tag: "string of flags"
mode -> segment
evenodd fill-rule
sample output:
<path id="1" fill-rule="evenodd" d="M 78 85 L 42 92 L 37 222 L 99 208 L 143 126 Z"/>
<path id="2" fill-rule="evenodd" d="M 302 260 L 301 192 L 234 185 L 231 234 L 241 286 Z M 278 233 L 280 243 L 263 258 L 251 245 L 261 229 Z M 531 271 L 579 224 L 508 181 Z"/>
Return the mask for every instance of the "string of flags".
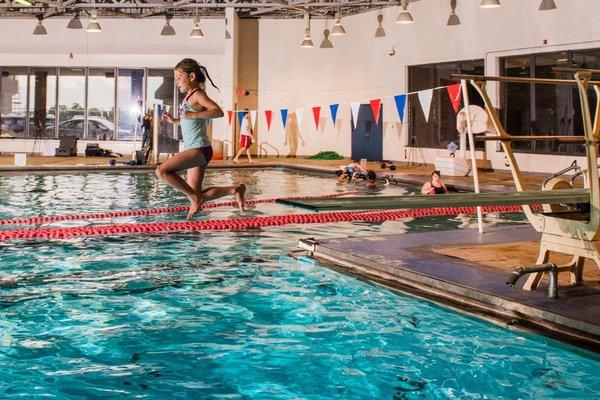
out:
<path id="1" fill-rule="evenodd" d="M 354 125 L 357 126 L 358 116 L 360 106 L 368 101 L 375 123 L 378 124 L 382 106 L 382 100 L 388 98 L 393 98 L 400 121 L 404 123 L 405 109 L 408 95 L 417 94 L 418 99 L 424 114 L 426 122 L 428 122 L 433 94 L 435 90 L 445 90 L 449 98 L 455 113 L 457 113 L 461 104 L 461 90 L 460 83 L 450 85 L 437 87 L 420 91 L 407 93 L 364 101 L 357 101 L 349 103 Z M 250 113 L 250 119 L 253 127 L 255 128 L 259 110 L 239 111 L 241 110 L 227 110 L 228 125 L 231 126 L 234 112 L 236 114 L 240 125 L 246 113 Z M 329 104 L 329 113 L 335 127 L 339 107 L 342 103 Z M 313 106 L 312 110 L 315 127 L 318 131 L 322 106 Z M 281 120 L 285 130 L 288 121 L 289 108 L 279 108 Z M 304 117 L 304 108 L 296 108 L 291 110 L 295 113 L 297 125 L 301 125 Z M 267 128 L 269 131 L 272 123 L 273 110 L 267 108 L 264 112 Z"/>

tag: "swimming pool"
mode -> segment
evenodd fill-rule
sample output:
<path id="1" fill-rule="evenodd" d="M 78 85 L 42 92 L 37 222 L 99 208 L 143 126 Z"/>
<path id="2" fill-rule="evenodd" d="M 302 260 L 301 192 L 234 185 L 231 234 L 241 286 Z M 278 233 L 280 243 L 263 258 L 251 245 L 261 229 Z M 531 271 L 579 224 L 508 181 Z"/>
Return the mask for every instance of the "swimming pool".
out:
<path id="1" fill-rule="evenodd" d="M 447 310 L 432 303 L 396 293 L 285 255 L 287 250 L 296 246 L 299 236 L 333 237 L 456 228 L 476 223 L 473 216 L 448 219 L 436 218 L 385 222 L 380 224 L 346 223 L 331 225 L 293 225 L 237 232 L 224 231 L 81 238 L 51 242 L 42 240 L 1 244 L 0 251 L 2 262 L 0 290 L 0 398 L 111 398 L 115 397 L 249 399 L 566 398 L 587 399 L 600 396 L 599 357 L 540 336 L 514 332 Z M 182 197 L 155 179 L 152 173 L 86 174 L 18 175 L 0 177 L 0 218 L 160 207 L 186 203 Z M 343 189 L 332 177 L 311 176 L 278 170 L 211 171 L 206 184 L 243 180 L 249 184 L 249 195 L 255 198 L 336 192 Z M 303 212 L 274 204 L 260 204 L 248 210 L 247 215 L 272 215 Z M 207 209 L 198 219 L 240 216 L 234 208 Z M 151 217 L 118 219 L 122 221 L 179 220 L 184 216 L 169 214 Z M 487 224 L 510 223 L 519 220 L 518 214 L 488 217 Z M 391 186 L 381 194 L 404 194 L 416 189 Z M 59 226 L 107 223 L 100 221 L 60 221 Z"/>

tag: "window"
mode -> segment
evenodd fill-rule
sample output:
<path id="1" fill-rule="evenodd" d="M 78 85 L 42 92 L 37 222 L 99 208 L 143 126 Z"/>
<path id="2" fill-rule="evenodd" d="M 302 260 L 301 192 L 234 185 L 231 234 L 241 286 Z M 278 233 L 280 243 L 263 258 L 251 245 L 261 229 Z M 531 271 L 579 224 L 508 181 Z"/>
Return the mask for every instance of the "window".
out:
<path id="1" fill-rule="evenodd" d="M 0 67 L 0 138 L 50 138 L 68 135 L 95 140 L 126 140 L 141 139 L 144 104 L 149 112 L 155 100 L 159 100 L 173 112 L 176 96 L 172 69 L 117 68 L 105 67 Z M 176 131 L 171 124 L 161 124 L 161 135 L 172 136 Z"/>
<path id="2" fill-rule="evenodd" d="M 1 69 L 0 92 L 0 137 L 8 137 L 23 138 L 26 134 L 27 87 L 27 68 L 23 67 L 5 67 Z"/>
<path id="3" fill-rule="evenodd" d="M 502 116 L 502 120 L 507 132 L 516 135 L 584 135 L 579 95 L 577 86 L 518 83 L 501 83 L 500 87 Z M 600 69 L 600 50 L 582 50 L 509 57 L 501 59 L 501 74 L 509 76 L 565 79 L 572 79 L 572 72 L 555 71 L 555 67 Z M 586 154 L 582 144 L 565 144 L 546 141 L 536 142 L 514 142 L 514 151 L 543 154 L 556 154 L 577 156 Z M 594 90 L 590 88 L 588 95 L 591 111 L 595 108 L 596 96 Z"/>
<path id="4" fill-rule="evenodd" d="M 423 109 L 416 93 L 408 96 L 409 146 L 436 148 L 445 148 L 451 140 L 460 143 L 456 129 L 456 115 L 446 90 L 434 90 L 431 106 L 427 120 Z M 482 75 L 484 70 L 483 60 L 462 61 L 414 66 L 408 66 L 408 92 L 415 92 L 442 86 L 446 86 L 459 82 L 452 78 L 452 74 L 459 73 Z M 483 106 L 483 102 L 477 94 L 475 88 L 469 88 L 471 104 Z M 476 147 L 483 150 L 484 144 L 478 142 Z"/>
<path id="5" fill-rule="evenodd" d="M 88 108 L 88 138 L 95 140 L 101 140 L 112 139 L 114 135 L 115 75 L 115 68 L 90 68 L 88 74 L 88 96 L 87 100 Z M 109 122 L 104 126 L 98 122 L 99 120 Z M 101 130 L 99 126 L 103 127 Z"/>
<path id="6" fill-rule="evenodd" d="M 60 68 L 58 105 L 59 109 L 59 136 L 67 135 L 72 136 L 84 137 L 83 126 L 83 120 L 85 112 L 85 86 L 86 80 L 84 68 Z M 66 122 L 74 119 L 81 119 L 81 130 L 74 134 L 74 132 L 67 133 L 63 127 Z"/>
<path id="7" fill-rule="evenodd" d="M 144 92 L 143 94 L 144 74 L 144 69 L 119 69 L 117 86 L 118 90 L 117 98 L 118 110 L 118 122 L 116 140 L 130 140 L 134 139 L 134 135 L 140 138 L 140 133 L 142 121 L 143 105 Z"/>
<path id="8" fill-rule="evenodd" d="M 520 134 L 525 135 L 531 134 L 531 109 L 532 85 L 527 83 L 506 83 L 504 82 L 500 84 L 500 88 L 502 103 L 502 121 L 505 128 L 509 133 L 516 135 Z M 531 77 L 531 61 L 529 56 L 520 56 L 504 60 L 504 66 L 501 70 L 501 75 L 513 77 Z M 532 150 L 534 142 L 517 142 L 513 142 L 513 149 L 518 152 L 527 152 Z"/>

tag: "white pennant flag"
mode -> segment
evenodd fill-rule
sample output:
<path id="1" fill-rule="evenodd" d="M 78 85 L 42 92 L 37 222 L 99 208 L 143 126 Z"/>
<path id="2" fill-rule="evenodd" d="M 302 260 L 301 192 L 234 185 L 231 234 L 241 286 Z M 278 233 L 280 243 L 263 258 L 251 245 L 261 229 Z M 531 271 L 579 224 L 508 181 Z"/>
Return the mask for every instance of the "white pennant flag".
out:
<path id="1" fill-rule="evenodd" d="M 257 110 L 251 110 L 250 112 L 251 124 L 253 129 L 256 129 L 257 116 L 258 112 Z"/>
<path id="2" fill-rule="evenodd" d="M 297 108 L 295 109 L 297 125 L 299 128 L 301 125 L 302 124 L 304 111 L 303 108 Z"/>
<path id="3" fill-rule="evenodd" d="M 433 89 L 429 89 L 427 90 L 419 91 L 418 93 L 418 97 L 422 107 L 422 109 L 424 113 L 426 122 L 428 122 L 429 115 L 430 113 L 430 109 L 433 93 Z"/>
<path id="4" fill-rule="evenodd" d="M 357 126 L 358 116 L 359 111 L 361 103 L 359 102 L 351 102 L 350 105 L 352 113 L 352 116 L 354 124 L 354 125 L 355 130 Z"/>

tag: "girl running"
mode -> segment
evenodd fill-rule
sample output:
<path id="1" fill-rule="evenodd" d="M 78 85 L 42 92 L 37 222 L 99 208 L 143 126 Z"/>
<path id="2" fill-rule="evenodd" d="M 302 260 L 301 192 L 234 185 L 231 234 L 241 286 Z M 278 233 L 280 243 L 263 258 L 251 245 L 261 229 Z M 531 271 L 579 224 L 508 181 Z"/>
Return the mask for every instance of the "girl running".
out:
<path id="1" fill-rule="evenodd" d="M 244 211 L 244 203 L 245 185 L 241 184 L 223 187 L 211 187 L 203 190 L 202 185 L 207 165 L 212 160 L 213 150 L 207 134 L 206 118 L 221 118 L 224 114 L 219 105 L 209 98 L 204 90 L 206 79 L 216 88 L 205 67 L 198 64 L 195 60 L 187 58 L 179 62 L 174 69 L 175 82 L 181 93 L 185 93 L 185 97 L 179 107 L 178 119 L 168 112 L 164 112 L 162 118 L 169 123 L 180 125 L 183 138 L 186 149 L 159 165 L 156 170 L 156 174 L 168 184 L 186 195 L 190 201 L 190 206 L 187 218 L 194 216 L 204 202 L 225 196 L 232 195 L 236 198 L 240 211 Z M 187 180 L 183 179 L 177 172 L 187 169 Z"/>

